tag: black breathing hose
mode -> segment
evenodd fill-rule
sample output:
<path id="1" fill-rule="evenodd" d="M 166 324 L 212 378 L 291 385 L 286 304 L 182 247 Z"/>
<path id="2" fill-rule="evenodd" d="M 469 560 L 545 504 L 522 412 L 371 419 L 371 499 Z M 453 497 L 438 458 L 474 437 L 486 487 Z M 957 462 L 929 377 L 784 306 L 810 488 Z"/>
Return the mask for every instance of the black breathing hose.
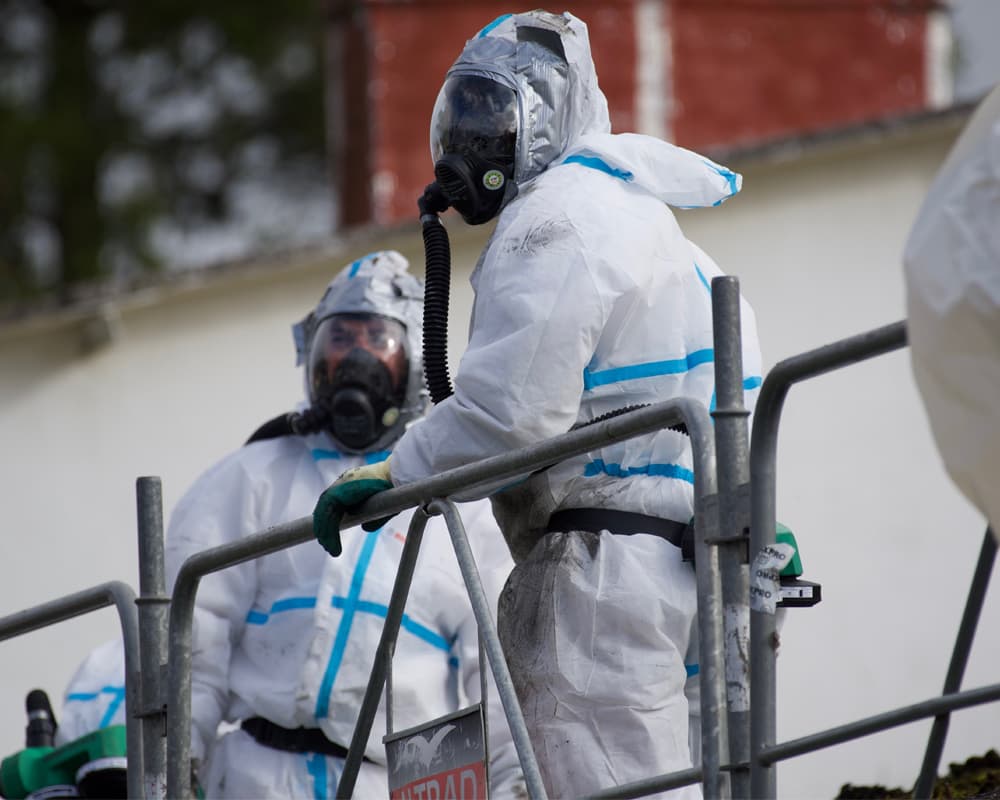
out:
<path id="1" fill-rule="evenodd" d="M 625 406 L 605 413 L 585 422 L 579 422 L 570 427 L 570 431 L 574 431 L 584 427 L 590 426 L 633 411 L 648 407 L 651 403 L 643 403 Z M 688 433 L 686 426 L 683 422 L 676 425 L 668 426 L 668 429 L 687 435 Z"/>
<path id="2" fill-rule="evenodd" d="M 418 201 L 425 254 L 425 289 L 423 319 L 423 361 L 424 375 L 432 401 L 436 404 L 453 394 L 447 359 L 448 327 L 448 315 L 451 267 L 450 244 L 447 232 L 437 215 L 447 208 L 448 204 L 436 183 L 431 183 Z"/>

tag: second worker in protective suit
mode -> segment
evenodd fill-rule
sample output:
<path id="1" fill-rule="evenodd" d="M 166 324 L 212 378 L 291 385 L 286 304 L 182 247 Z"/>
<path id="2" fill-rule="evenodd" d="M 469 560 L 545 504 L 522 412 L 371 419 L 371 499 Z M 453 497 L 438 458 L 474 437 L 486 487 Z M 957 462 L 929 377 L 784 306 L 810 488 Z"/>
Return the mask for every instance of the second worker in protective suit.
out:
<path id="1" fill-rule="evenodd" d="M 475 296 L 469 343 L 454 380 L 454 392 L 402 437 L 389 462 L 342 477 L 341 483 L 379 476 L 398 486 L 546 439 L 619 409 L 685 395 L 712 407 L 714 397 L 711 280 L 722 273 L 712 259 L 684 236 L 670 207 L 715 206 L 740 190 L 741 177 L 695 153 L 640 134 L 611 135 L 607 104 L 598 84 L 585 24 L 572 15 L 536 11 L 500 17 L 469 40 L 446 76 L 431 117 L 431 148 L 437 182 L 447 201 L 469 224 L 498 220 L 471 278 Z M 552 797 L 569 798 L 691 766 L 685 684 L 698 662 L 687 660 L 697 606 L 694 569 L 681 559 L 680 533 L 694 514 L 691 443 L 682 432 L 663 430 L 564 461 L 492 495 L 492 505 L 517 564 L 500 599 L 498 628 L 547 790 Z M 752 408 L 761 370 L 753 312 L 742 303 L 746 405 Z M 325 516 L 339 489 L 335 484 L 320 500 L 314 520 L 322 541 Z M 699 797 L 698 787 L 685 787 L 670 797 Z"/>
<path id="2" fill-rule="evenodd" d="M 303 544 L 208 575 L 202 580 L 196 597 L 192 682 L 192 758 L 208 760 L 201 777 L 208 798 L 332 797 L 340 777 L 371 670 L 408 526 L 408 513 L 370 532 L 357 529 L 344 536 L 342 558 L 330 559 L 313 544 Z M 258 430 L 247 444 L 206 471 L 184 495 L 171 516 L 166 545 L 167 579 L 172 586 L 183 561 L 193 554 L 310 514 L 317 495 L 347 467 L 381 462 L 409 424 L 424 413 L 426 405 L 420 354 L 423 288 L 399 253 L 386 250 L 365 256 L 342 270 L 330 284 L 316 308 L 294 329 L 299 363 L 305 366 L 308 403 L 297 412 L 276 418 Z M 395 652 L 393 715 L 395 731 L 424 723 L 479 699 L 478 633 L 470 602 L 442 520 L 428 522 Z M 499 589 L 511 562 L 487 502 L 466 505 L 463 512 L 485 583 Z M 498 797 L 514 796 L 521 780 L 514 749 L 496 698 L 491 720 L 491 778 Z M 388 797 L 386 759 L 380 736 L 386 731 L 384 703 L 375 722 L 355 789 L 356 797 Z M 239 726 L 216 741 L 216 730 L 223 720 Z"/>

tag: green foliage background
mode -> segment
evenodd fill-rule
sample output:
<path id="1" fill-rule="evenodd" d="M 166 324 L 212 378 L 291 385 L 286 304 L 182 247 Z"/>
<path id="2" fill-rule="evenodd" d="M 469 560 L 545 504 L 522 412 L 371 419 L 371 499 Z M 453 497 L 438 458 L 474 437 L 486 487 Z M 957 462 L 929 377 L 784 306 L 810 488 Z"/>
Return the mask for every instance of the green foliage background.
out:
<path id="1" fill-rule="evenodd" d="M 235 219 L 238 187 L 248 179 L 270 186 L 277 195 L 299 196 L 305 184 L 326 186 L 322 100 L 321 20 L 318 0 L 270 2 L 166 0 L 0 0 L 0 304 L 9 306 L 47 295 L 68 303 L 81 288 L 96 281 L 123 280 L 172 262 L 153 234 L 158 225 L 189 234 Z"/>

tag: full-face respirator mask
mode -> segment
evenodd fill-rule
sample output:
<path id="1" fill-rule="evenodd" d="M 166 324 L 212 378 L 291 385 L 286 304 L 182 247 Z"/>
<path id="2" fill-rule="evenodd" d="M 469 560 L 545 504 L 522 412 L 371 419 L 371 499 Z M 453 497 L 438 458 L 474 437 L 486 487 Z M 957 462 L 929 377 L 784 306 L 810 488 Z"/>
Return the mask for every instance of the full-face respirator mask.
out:
<path id="1" fill-rule="evenodd" d="M 504 205 L 517 191 L 513 180 L 518 123 L 518 101 L 514 90 L 492 79 L 478 75 L 456 74 L 447 79 L 439 95 L 432 114 L 431 137 L 436 182 L 448 204 L 459 212 L 467 223 L 474 225 L 482 224 L 494 218 Z"/>
<path id="2" fill-rule="evenodd" d="M 305 436 L 326 430 L 339 451 L 351 453 L 374 453 L 390 448 L 411 422 L 426 412 L 428 396 L 421 377 L 422 367 L 421 349 L 423 285 L 408 272 L 409 264 L 403 255 L 392 250 L 371 252 L 343 268 L 327 287 L 316 307 L 292 328 L 298 366 L 303 366 L 308 404 L 299 409 L 281 414 L 263 424 L 249 437 L 247 444 L 284 436 Z"/>
<path id="3" fill-rule="evenodd" d="M 347 449 L 359 452 L 366 451 L 398 421 L 405 400 L 409 370 L 405 328 L 399 321 L 373 314 L 338 314 L 320 321 L 313 335 L 307 368 L 308 389 L 312 407 L 325 414 L 330 432 L 337 441 Z"/>

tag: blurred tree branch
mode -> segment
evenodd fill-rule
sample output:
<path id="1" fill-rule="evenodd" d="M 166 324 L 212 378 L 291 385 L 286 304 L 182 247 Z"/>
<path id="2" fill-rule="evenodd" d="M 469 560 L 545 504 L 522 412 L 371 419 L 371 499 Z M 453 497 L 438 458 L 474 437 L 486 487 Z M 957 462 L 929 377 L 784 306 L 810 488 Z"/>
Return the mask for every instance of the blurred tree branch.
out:
<path id="1" fill-rule="evenodd" d="M 185 0 L 0 0 L 0 302 L 11 305 L 49 293 L 68 303 L 79 289 L 96 281 L 125 282 L 143 272 L 198 257 L 178 252 L 180 245 L 197 252 L 197 242 L 224 240 L 230 249 L 280 242 L 284 234 L 278 212 L 328 191 L 324 152 L 322 29 L 318 0 L 296 0 L 248 5 L 237 0 L 213 0 L 211 5 Z"/>

